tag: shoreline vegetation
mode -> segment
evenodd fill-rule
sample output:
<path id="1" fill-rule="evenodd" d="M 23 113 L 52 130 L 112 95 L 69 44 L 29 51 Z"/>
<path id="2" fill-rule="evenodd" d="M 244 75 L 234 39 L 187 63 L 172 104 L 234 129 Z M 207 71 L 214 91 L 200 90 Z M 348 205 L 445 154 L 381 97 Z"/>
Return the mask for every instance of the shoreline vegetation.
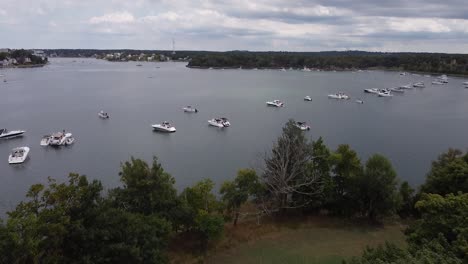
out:
<path id="1" fill-rule="evenodd" d="M 3 49 L 0 53 L 0 68 L 28 68 L 43 67 L 48 63 L 48 59 L 42 51 L 36 51 L 20 49 L 14 50 L 7 49 Z"/>
<path id="2" fill-rule="evenodd" d="M 416 73 L 441 74 L 464 76 L 468 76 L 468 54 L 421 53 L 411 52 L 400 53 L 380 52 L 350 51 L 297 52 L 285 52 L 277 51 L 273 52 L 239 51 L 216 52 L 212 51 L 194 51 L 180 50 L 176 51 L 164 50 L 131 50 L 127 49 L 107 50 L 85 49 L 51 49 L 43 51 L 50 57 L 90 57 L 104 59 L 111 61 L 188 61 L 187 67 L 197 69 L 264 69 L 279 70 L 284 69 L 332 71 L 344 71 L 373 70 L 378 69 L 394 71 L 404 71 Z"/>
<path id="3" fill-rule="evenodd" d="M 27 193 L 25 201 L 19 203 L 0 224 L 0 263 L 235 263 L 237 259 L 243 263 L 316 263 L 383 264 L 424 263 L 463 264 L 468 260 L 468 154 L 451 148 L 434 161 L 425 181 L 417 190 L 399 179 L 390 160 L 376 153 L 364 161 L 346 144 L 339 145 L 336 150 L 329 150 L 321 137 L 316 141 L 308 140 L 292 119 L 283 126 L 283 133 L 263 157 L 263 164 L 260 168 L 240 169 L 234 178 L 223 183 L 216 194 L 214 182 L 210 179 L 203 179 L 180 191 L 175 188 L 175 178 L 165 171 L 156 158 L 150 163 L 134 158 L 121 164 L 120 187 L 105 190 L 101 182 L 78 174 L 70 174 L 66 183 L 49 178 L 47 184 L 34 184 Z"/>

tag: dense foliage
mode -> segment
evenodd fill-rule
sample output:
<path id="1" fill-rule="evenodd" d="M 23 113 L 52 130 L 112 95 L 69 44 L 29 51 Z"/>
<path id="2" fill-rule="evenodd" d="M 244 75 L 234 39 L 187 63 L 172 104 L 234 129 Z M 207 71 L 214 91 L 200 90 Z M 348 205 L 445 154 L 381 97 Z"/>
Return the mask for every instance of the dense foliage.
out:
<path id="1" fill-rule="evenodd" d="M 206 68 L 210 67 L 253 68 L 304 68 L 304 67 L 328 70 L 359 69 L 379 68 L 396 69 L 410 71 L 433 72 L 457 74 L 468 74 L 468 55 L 464 54 L 417 53 L 385 53 L 356 51 L 334 52 L 254 52 L 234 51 L 231 52 L 200 54 L 193 57 L 188 67 L 199 67 Z"/>

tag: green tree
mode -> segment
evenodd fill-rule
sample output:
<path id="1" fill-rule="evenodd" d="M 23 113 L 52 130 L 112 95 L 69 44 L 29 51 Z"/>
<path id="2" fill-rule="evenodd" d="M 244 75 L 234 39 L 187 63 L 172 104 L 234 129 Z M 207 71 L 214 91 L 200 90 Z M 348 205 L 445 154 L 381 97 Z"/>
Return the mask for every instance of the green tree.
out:
<path id="1" fill-rule="evenodd" d="M 358 209 L 358 205 L 352 196 L 355 192 L 356 184 L 356 180 L 358 176 L 362 175 L 363 171 L 360 159 L 355 151 L 351 149 L 349 145 L 339 145 L 337 149 L 330 158 L 331 160 L 333 176 L 333 192 L 330 200 L 329 209 L 336 214 L 343 215 L 352 215 Z"/>
<path id="2" fill-rule="evenodd" d="M 28 201 L 20 203 L 13 212 L 9 212 L 6 227 L 0 226 L 0 236 L 7 240 L 0 242 L 0 254 L 5 258 L 15 260 L 7 263 L 113 263 L 122 261 L 128 263 L 163 263 L 168 262 L 165 253 L 170 232 L 170 224 L 156 215 L 147 216 L 111 207 L 111 203 L 101 196 L 102 186 L 99 181 L 88 182 L 86 177 L 71 173 L 67 183 L 58 183 L 50 178 L 47 186 L 37 184 L 32 186 L 27 195 Z"/>
<path id="3" fill-rule="evenodd" d="M 440 240 L 440 236 L 450 245 L 449 250 L 461 259 L 468 261 L 468 193 L 461 193 L 457 195 L 449 194 L 444 197 L 437 194 L 423 194 L 420 200 L 416 204 L 416 208 L 421 215 L 420 219 L 407 230 L 409 243 L 415 247 L 419 247 L 433 240 Z"/>
<path id="4" fill-rule="evenodd" d="M 195 184 L 194 186 L 185 188 L 181 194 L 182 208 L 184 208 L 184 223 L 186 230 L 194 232 L 199 238 L 201 249 L 205 250 L 210 242 L 219 238 L 223 230 L 224 222 L 220 212 L 222 208 L 220 203 L 216 198 L 212 191 L 214 187 L 214 183 L 209 179 L 205 179 Z"/>
<path id="5" fill-rule="evenodd" d="M 376 221 L 378 217 L 388 214 L 396 210 L 398 205 L 397 182 L 397 178 L 396 173 L 388 159 L 380 155 L 376 154 L 369 158 L 366 164 L 364 173 L 357 175 L 356 182 L 356 188 L 355 199 L 359 202 L 362 215 L 368 216 L 369 220 Z"/>
<path id="6" fill-rule="evenodd" d="M 400 206 L 398 210 L 398 214 L 403 218 L 406 218 L 414 214 L 415 208 L 414 210 L 415 202 L 415 190 L 405 181 L 400 185 L 399 192 Z"/>
<path id="7" fill-rule="evenodd" d="M 240 207 L 252 197 L 258 193 L 259 188 L 259 184 L 258 177 L 255 171 L 251 169 L 243 169 L 238 171 L 237 177 L 232 181 L 227 181 L 223 183 L 220 189 L 220 193 L 222 196 L 222 200 L 225 204 L 227 210 L 229 214 L 234 213 L 233 221 L 233 225 L 236 226 L 237 224 L 240 212 Z"/>
<path id="8" fill-rule="evenodd" d="M 165 172 L 162 166 L 154 156 L 151 168 L 144 160 L 131 158 L 131 160 L 126 162 L 121 165 L 121 170 L 120 175 L 123 186 L 114 189 L 110 192 L 110 196 L 116 206 L 132 212 L 148 215 L 157 215 L 166 219 L 172 222 L 176 222 L 176 213 L 180 204 L 177 196 L 177 192 L 174 186 L 175 180 L 171 175 Z"/>
<path id="9" fill-rule="evenodd" d="M 463 154 L 460 150 L 450 149 L 447 152 L 440 155 L 437 160 L 432 163 L 432 167 L 428 175 L 425 183 L 421 188 L 422 192 L 439 194 L 443 195 L 451 193 L 464 192 L 468 192 L 468 153 Z"/>

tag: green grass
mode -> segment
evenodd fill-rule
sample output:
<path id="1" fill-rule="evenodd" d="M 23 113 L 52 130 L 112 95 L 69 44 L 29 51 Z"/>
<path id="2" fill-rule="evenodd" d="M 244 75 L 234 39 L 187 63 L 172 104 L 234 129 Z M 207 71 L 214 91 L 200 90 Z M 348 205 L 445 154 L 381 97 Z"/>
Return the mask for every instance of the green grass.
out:
<path id="1" fill-rule="evenodd" d="M 404 236 L 400 225 L 388 225 L 384 228 L 376 228 L 357 226 L 351 226 L 347 225 L 343 226 L 332 224 L 330 225 L 312 225 L 289 227 L 283 227 L 260 238 L 253 241 L 249 241 L 231 249 L 219 252 L 208 258 L 206 263 L 220 263 L 224 264 L 237 263 L 243 263 L 247 264 L 252 263 L 258 264 L 267 263 L 287 263 L 300 264 L 304 263 L 337 264 L 341 264 L 342 260 L 361 255 L 364 248 L 368 245 L 374 246 L 385 243 L 387 241 L 395 243 L 399 245 L 405 246 Z"/>

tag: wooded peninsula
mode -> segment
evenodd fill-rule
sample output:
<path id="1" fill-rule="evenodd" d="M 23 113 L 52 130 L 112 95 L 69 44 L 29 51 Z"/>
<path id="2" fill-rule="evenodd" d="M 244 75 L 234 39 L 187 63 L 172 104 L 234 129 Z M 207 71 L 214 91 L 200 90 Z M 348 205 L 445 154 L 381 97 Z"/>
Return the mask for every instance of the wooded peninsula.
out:
<path id="1" fill-rule="evenodd" d="M 294 52 L 268 51 L 263 52 L 257 51 L 228 51 L 224 52 L 206 51 L 190 51 L 184 50 L 180 51 L 160 50 L 134 50 L 126 49 L 108 50 L 86 49 L 50 49 L 45 51 L 49 56 L 66 57 L 91 57 L 102 58 L 109 54 L 119 53 L 128 56 L 151 56 L 155 54 L 163 55 L 173 61 L 189 61 L 187 67 L 208 69 L 209 68 L 278 69 L 304 69 L 337 71 L 346 70 L 369 69 L 379 69 L 448 74 L 459 75 L 468 75 L 468 54 L 422 53 L 401 53 L 379 52 L 353 51 Z"/>

